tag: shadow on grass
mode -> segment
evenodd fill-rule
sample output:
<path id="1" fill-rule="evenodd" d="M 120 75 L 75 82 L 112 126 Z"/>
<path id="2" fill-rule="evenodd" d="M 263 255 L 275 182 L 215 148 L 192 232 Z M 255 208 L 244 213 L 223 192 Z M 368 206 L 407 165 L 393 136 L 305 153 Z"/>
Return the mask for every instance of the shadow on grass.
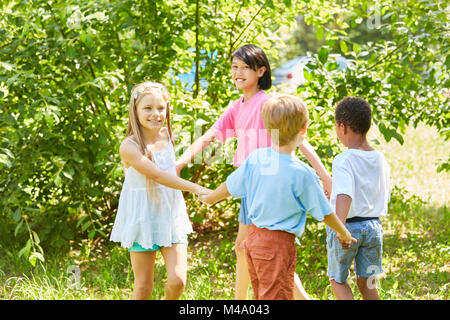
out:
<path id="1" fill-rule="evenodd" d="M 405 198 L 399 189 L 394 189 L 388 217 L 383 218 L 384 240 L 383 265 L 385 276 L 380 282 L 380 298 L 385 299 L 450 299 L 448 285 L 450 278 L 449 214 L 446 206 L 434 207 L 415 197 Z M 107 242 L 101 247 L 90 248 L 85 244 L 80 244 L 67 255 L 47 254 L 44 263 L 33 267 L 27 263 L 24 257 L 18 258 L 18 251 L 0 246 L 0 298 L 7 299 L 99 299 L 130 299 L 134 280 L 128 252 L 116 244 Z M 188 280 L 182 299 L 233 299 L 236 258 L 233 248 L 238 228 L 230 227 L 192 235 L 188 248 Z M 301 245 L 297 246 L 298 256 L 296 270 L 306 290 L 311 298 L 325 300 L 334 298 L 330 288 L 327 272 L 326 232 L 323 223 L 313 223 L 308 221 L 307 230 L 300 239 Z M 167 280 L 164 262 L 159 252 L 155 266 L 155 287 L 152 299 L 164 299 L 164 286 Z M 73 265 L 81 268 L 81 286 L 74 289 L 67 288 L 68 268 Z M 356 298 L 360 298 L 357 292 L 353 273 L 349 280 Z"/>

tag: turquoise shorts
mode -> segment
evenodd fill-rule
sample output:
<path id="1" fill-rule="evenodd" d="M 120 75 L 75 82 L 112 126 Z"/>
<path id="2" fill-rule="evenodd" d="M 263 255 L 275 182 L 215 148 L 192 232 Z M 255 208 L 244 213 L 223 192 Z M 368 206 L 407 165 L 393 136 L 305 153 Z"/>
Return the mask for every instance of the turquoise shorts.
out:
<path id="1" fill-rule="evenodd" d="M 132 246 L 129 249 L 128 247 L 128 252 L 147 252 L 156 251 L 160 249 L 162 247 L 155 244 L 150 248 L 146 249 L 136 242 L 134 242 Z M 181 241 L 179 242 L 175 242 L 178 243 L 187 243 L 187 241 Z"/>
<path id="2" fill-rule="evenodd" d="M 143 252 L 156 251 L 160 249 L 160 246 L 154 244 L 152 248 L 146 249 L 141 246 L 141 245 L 136 242 L 134 242 L 132 246 L 127 250 L 130 252 Z"/>

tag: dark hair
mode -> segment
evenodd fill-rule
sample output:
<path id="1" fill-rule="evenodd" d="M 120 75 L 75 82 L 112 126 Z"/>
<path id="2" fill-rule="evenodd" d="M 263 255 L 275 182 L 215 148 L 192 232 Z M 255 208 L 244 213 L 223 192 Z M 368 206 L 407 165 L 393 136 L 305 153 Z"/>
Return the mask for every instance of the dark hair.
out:
<path id="1" fill-rule="evenodd" d="M 236 57 L 246 63 L 251 69 L 256 71 L 259 67 L 265 66 L 266 70 L 262 77 L 258 81 L 258 87 L 263 90 L 266 90 L 270 88 L 272 84 L 271 75 L 271 70 L 270 65 L 266 56 L 263 50 L 256 46 L 251 44 L 247 44 L 237 49 L 232 55 L 231 60 Z"/>
<path id="2" fill-rule="evenodd" d="M 371 123 L 372 112 L 369 103 L 365 100 L 361 98 L 355 97 L 345 97 L 337 103 L 335 111 L 335 120 L 337 124 L 341 124 L 348 125 L 353 132 L 358 133 L 365 135 L 368 131 L 370 129 Z"/>

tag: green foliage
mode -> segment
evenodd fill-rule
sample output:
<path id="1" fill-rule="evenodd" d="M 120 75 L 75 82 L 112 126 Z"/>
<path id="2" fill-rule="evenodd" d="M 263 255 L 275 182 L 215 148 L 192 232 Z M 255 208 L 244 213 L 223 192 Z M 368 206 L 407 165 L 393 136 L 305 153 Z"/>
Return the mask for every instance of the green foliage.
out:
<path id="1" fill-rule="evenodd" d="M 228 104 L 236 95 L 229 80 L 229 62 L 232 52 L 240 45 L 250 42 L 260 44 L 272 57 L 276 57 L 281 33 L 285 30 L 298 10 L 297 6 L 293 4 L 286 8 L 288 2 L 258 1 L 226 2 L 186 1 L 3 1 L 0 5 L 0 97 L 2 111 L 0 115 L 0 224 L 6 238 L 13 237 L 24 247 L 20 254 L 34 264 L 41 259 L 43 248 L 68 249 L 69 240 L 100 240 L 108 237 L 114 218 L 123 178 L 123 172 L 118 153 L 118 147 L 125 134 L 129 93 L 134 85 L 146 79 L 166 82 L 170 89 L 175 110 L 174 125 L 177 136 L 187 136 L 193 141 L 194 121 L 203 121 L 208 128 Z M 221 165 L 218 170 L 202 165 L 195 165 L 182 174 L 195 181 L 214 181 L 211 186 L 223 180 L 233 167 Z M 193 92 L 186 92 L 176 75 L 189 71 L 195 65 L 196 79 Z M 189 197 L 189 208 L 193 208 L 191 216 L 200 223 L 210 212 L 205 208 L 197 210 L 198 202 Z M 200 78 L 209 81 L 206 88 L 200 88 Z"/>
<path id="2" fill-rule="evenodd" d="M 450 298 L 448 287 L 449 282 L 448 261 L 450 252 L 448 228 L 449 214 L 447 207 L 434 208 L 417 197 L 408 197 L 402 189 L 395 188 L 392 197 L 389 216 L 383 219 L 384 239 L 383 265 L 384 275 L 379 281 L 379 293 L 382 300 L 446 300 Z M 133 286 L 133 276 L 130 260 L 126 250 L 111 243 L 99 248 L 93 248 L 90 242 L 84 240 L 82 244 L 73 245 L 70 256 L 57 253 L 48 254 L 45 262 L 34 267 L 22 263 L 15 253 L 0 247 L 0 299 L 44 300 L 103 299 L 130 299 Z M 206 300 L 218 299 L 227 300 L 233 299 L 234 293 L 235 269 L 236 259 L 233 249 L 235 234 L 229 229 L 213 234 L 195 235 L 190 239 L 187 278 L 187 285 L 181 299 Z M 323 224 L 311 224 L 307 222 L 308 231 L 300 239 L 301 245 L 297 247 L 297 260 L 296 271 L 307 293 L 312 299 L 325 300 L 335 299 L 331 289 L 326 271 L 327 258 L 326 253 L 326 231 Z M 151 299 L 164 299 L 164 285 L 167 277 L 162 256 L 158 252 L 155 267 L 155 285 Z M 353 271 L 348 279 L 356 299 L 362 299 L 356 289 L 355 277 Z M 80 269 L 79 277 L 74 279 L 69 271 L 76 266 Z M 253 298 L 251 287 L 247 297 Z"/>
<path id="3" fill-rule="evenodd" d="M 337 102 L 344 97 L 353 95 L 363 97 L 368 100 L 373 109 L 373 121 L 387 142 L 394 138 L 402 145 L 406 127 L 410 124 L 416 126 L 420 121 L 436 127 L 446 140 L 450 137 L 448 129 L 450 120 L 448 87 L 450 83 L 449 71 L 450 51 L 448 16 L 445 11 L 446 5 L 443 1 L 385 1 L 381 4 L 369 4 L 365 1 L 356 0 L 341 2 L 322 0 L 305 2 L 302 12 L 304 24 L 316 31 L 319 47 L 308 54 L 314 61 L 308 64 L 309 71 L 304 69 L 304 76 L 308 82 L 298 88 L 297 93 L 308 103 L 311 121 L 309 129 L 309 141 L 314 145 L 319 156 L 329 169 L 334 156 L 341 151 L 336 142 L 330 140 L 327 134 L 334 129 L 334 108 Z M 337 70 L 338 66 L 333 59 L 332 53 L 344 55 L 350 63 L 346 70 Z M 439 166 L 439 170 L 449 170 L 445 161 Z"/>
<path id="4" fill-rule="evenodd" d="M 306 92 L 311 95 L 306 97 L 315 107 L 320 106 L 332 110 L 336 102 L 346 95 L 355 95 L 364 97 L 371 103 L 374 113 L 374 121 L 387 141 L 394 138 L 403 144 L 402 135 L 407 125 L 411 123 L 416 126 L 420 121 L 436 127 L 448 140 L 449 136 L 449 97 L 446 89 L 450 85 L 449 68 L 450 57 L 449 26 L 448 15 L 446 11 L 447 5 L 444 1 L 387 1 L 371 4 L 365 1 L 354 0 L 345 3 L 346 10 L 342 2 L 323 1 L 310 1 L 305 12 L 305 21 L 319 29 L 325 27 L 325 43 L 317 53 L 318 62 L 312 66 L 311 80 L 305 87 L 300 89 L 300 93 Z M 329 52 L 339 53 L 349 58 L 352 64 L 344 74 L 330 75 L 326 71 L 325 64 Z M 361 39 L 349 37 L 356 28 L 371 32 L 371 40 L 361 44 Z M 378 38 L 373 39 L 373 31 L 377 31 Z M 323 32 L 319 32 L 318 37 L 323 38 Z M 364 23 L 366 28 L 357 28 Z"/>
<path id="5" fill-rule="evenodd" d="M 273 65 L 277 60 L 285 38 L 295 24 L 294 16 L 301 12 L 307 25 L 314 28 L 322 46 L 312 53 L 317 60 L 310 64 L 311 72 L 305 75 L 309 82 L 297 91 L 308 103 L 312 120 L 309 140 L 328 167 L 340 148 L 327 135 L 333 128 L 333 105 L 345 95 L 359 95 L 367 98 L 374 108 L 374 121 L 387 140 L 394 138 L 401 142 L 405 126 L 423 121 L 436 127 L 447 139 L 449 126 L 448 97 L 443 90 L 449 87 L 449 24 L 444 1 L 386 1 L 372 8 L 363 0 L 341 1 L 230 1 L 104 1 L 3 1 L 0 5 L 0 191 L 0 227 L 6 242 L 19 242 L 21 255 L 34 265 L 43 261 L 44 248 L 68 249 L 69 240 L 103 241 L 108 238 L 115 214 L 123 178 L 118 148 L 126 130 L 129 93 L 135 84 L 147 79 L 165 82 L 171 90 L 178 155 L 198 136 L 195 124 L 207 129 L 239 94 L 229 80 L 229 65 L 232 52 L 244 43 L 255 43 L 264 49 Z M 213 208 L 202 206 L 191 196 L 186 195 L 191 218 L 199 226 L 209 222 L 221 225 L 233 223 L 230 213 L 237 210 L 237 201 L 225 202 Z M 182 173 L 182 177 L 215 188 L 234 169 L 230 164 L 203 161 L 189 165 Z M 194 91 L 186 91 L 177 75 L 190 71 L 193 65 L 195 73 Z M 339 71 L 330 53 L 341 53 L 353 61 L 347 71 Z M 363 23 L 371 27 L 371 41 L 353 40 L 353 33 Z M 207 152 L 213 157 L 218 151 L 212 146 Z"/>

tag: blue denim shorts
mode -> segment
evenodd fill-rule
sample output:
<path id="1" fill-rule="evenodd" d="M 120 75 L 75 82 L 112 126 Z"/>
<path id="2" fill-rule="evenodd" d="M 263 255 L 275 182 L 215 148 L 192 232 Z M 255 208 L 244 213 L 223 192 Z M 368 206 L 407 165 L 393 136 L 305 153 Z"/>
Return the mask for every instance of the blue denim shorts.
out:
<path id="1" fill-rule="evenodd" d="M 241 202 L 239 215 L 238 220 L 239 222 L 244 224 L 250 226 L 252 223 L 248 216 L 248 214 L 247 203 L 246 198 L 241 198 Z"/>
<path id="2" fill-rule="evenodd" d="M 352 243 L 351 247 L 347 250 L 343 250 L 336 236 L 336 232 L 327 226 L 327 245 L 328 267 L 327 271 L 330 278 L 339 283 L 345 282 L 349 274 L 349 271 L 354 259 L 355 263 L 355 272 L 358 277 L 368 277 L 383 273 L 382 264 L 383 229 L 379 219 L 347 223 L 345 225 L 353 237 L 357 239 L 357 243 Z"/>

